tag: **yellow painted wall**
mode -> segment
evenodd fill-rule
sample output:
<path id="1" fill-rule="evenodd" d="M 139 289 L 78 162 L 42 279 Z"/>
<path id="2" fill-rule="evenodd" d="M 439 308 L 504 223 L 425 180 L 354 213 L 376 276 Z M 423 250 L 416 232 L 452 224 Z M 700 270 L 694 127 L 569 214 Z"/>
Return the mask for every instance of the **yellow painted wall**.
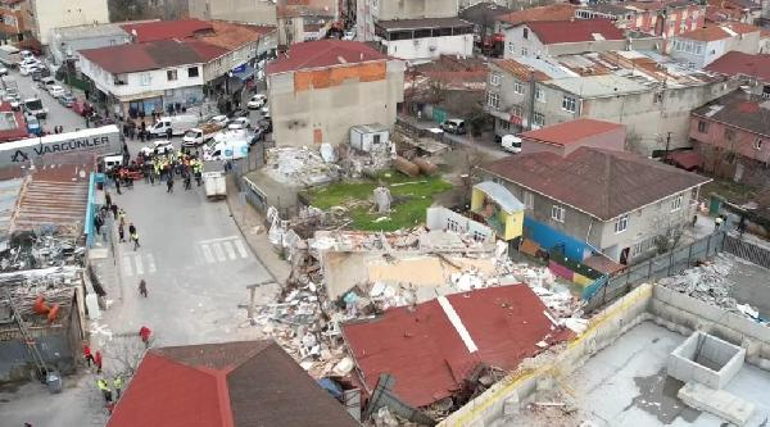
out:
<path id="1" fill-rule="evenodd" d="M 573 276 L 573 277 L 572 281 L 577 284 L 584 287 L 589 285 L 594 282 L 595 279 L 591 279 L 575 272 Z"/>
<path id="2" fill-rule="evenodd" d="M 498 236 L 507 241 L 514 239 L 522 235 L 523 229 L 524 212 L 522 211 L 509 214 L 502 210 L 500 210 L 498 214 L 500 217 L 500 222 L 505 225 L 504 236 Z M 475 212 L 482 208 L 486 195 L 484 192 L 475 188 L 472 190 L 471 203 L 471 210 Z"/>

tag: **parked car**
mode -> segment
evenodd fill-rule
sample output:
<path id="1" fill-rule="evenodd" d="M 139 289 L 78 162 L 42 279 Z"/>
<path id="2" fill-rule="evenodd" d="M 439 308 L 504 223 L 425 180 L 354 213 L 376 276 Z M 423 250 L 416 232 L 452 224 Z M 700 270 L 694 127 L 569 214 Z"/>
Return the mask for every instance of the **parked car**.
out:
<path id="1" fill-rule="evenodd" d="M 48 91 L 51 96 L 55 98 L 58 98 L 68 92 L 61 86 L 59 85 L 53 85 L 49 87 Z"/>
<path id="2" fill-rule="evenodd" d="M 35 81 L 39 81 L 43 79 L 44 78 L 52 76 L 50 70 L 46 67 L 41 65 L 36 68 L 33 68 L 30 74 L 34 82 Z"/>
<path id="3" fill-rule="evenodd" d="M 516 154 L 520 153 L 522 150 L 522 142 L 521 138 L 511 135 L 504 135 L 501 140 L 501 147 L 506 151 Z"/>
<path id="4" fill-rule="evenodd" d="M 39 119 L 33 115 L 26 115 L 25 118 L 27 126 L 27 130 L 29 134 L 38 136 L 42 136 L 42 128 Z"/>
<path id="5" fill-rule="evenodd" d="M 467 133 L 466 125 L 464 120 L 458 119 L 450 119 L 443 122 L 440 127 L 444 131 L 452 134 L 463 135 Z"/>
<path id="6" fill-rule="evenodd" d="M 267 102 L 267 98 L 265 95 L 261 94 L 257 94 L 253 96 L 252 96 L 250 100 L 248 101 L 247 106 L 248 109 L 253 110 L 259 109 L 263 107 Z"/>
<path id="7" fill-rule="evenodd" d="M 247 117 L 238 117 L 230 122 L 227 129 L 230 130 L 243 130 L 251 128 L 251 123 Z"/>
<path id="8" fill-rule="evenodd" d="M 90 115 L 93 109 L 89 103 L 84 99 L 77 99 L 72 106 L 72 111 L 79 115 L 84 117 Z"/>
<path id="9" fill-rule="evenodd" d="M 72 93 L 68 92 L 59 97 L 59 102 L 64 106 L 68 108 L 71 108 L 76 101 L 75 97 Z"/>
<path id="10" fill-rule="evenodd" d="M 36 70 L 40 69 L 40 64 L 36 62 L 32 62 L 34 63 L 28 63 L 25 65 L 21 65 L 19 69 L 20 69 L 20 74 L 23 76 L 27 76 L 31 74 Z"/>
<path id="11" fill-rule="evenodd" d="M 44 77 L 39 80 L 38 85 L 40 88 L 46 91 L 49 91 L 51 86 L 55 86 L 56 84 L 56 80 L 52 77 Z"/>
<path id="12" fill-rule="evenodd" d="M 272 121 L 269 117 L 267 118 L 263 118 L 258 121 L 258 126 L 263 130 L 265 134 L 274 132 L 273 131 L 273 126 Z"/>
<path id="13" fill-rule="evenodd" d="M 12 110 L 17 111 L 21 108 L 21 103 L 20 98 L 16 95 L 7 93 L 2 97 L 2 101 L 5 102 L 9 103 L 12 109 Z"/>
<path id="14" fill-rule="evenodd" d="M 208 120 L 208 123 L 214 125 L 221 127 L 219 128 L 223 128 L 225 127 L 229 124 L 230 120 L 226 115 L 217 115 Z"/>
<path id="15" fill-rule="evenodd" d="M 145 146 L 140 149 L 140 151 L 144 157 L 151 157 L 155 155 L 169 154 L 174 151 L 171 141 L 165 140 L 155 141 L 152 146 Z"/>

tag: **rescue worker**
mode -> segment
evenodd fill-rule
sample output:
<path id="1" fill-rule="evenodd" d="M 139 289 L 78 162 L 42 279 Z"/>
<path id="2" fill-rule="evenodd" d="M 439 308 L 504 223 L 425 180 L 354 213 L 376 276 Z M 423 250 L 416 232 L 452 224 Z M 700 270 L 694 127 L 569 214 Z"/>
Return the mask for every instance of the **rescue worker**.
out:
<path id="1" fill-rule="evenodd" d="M 87 362 L 87 366 L 90 367 L 92 362 L 94 362 L 94 358 L 91 351 L 90 346 L 86 343 L 84 344 L 83 345 L 83 352 L 84 358 Z"/>
<path id="2" fill-rule="evenodd" d="M 108 403 L 108 404 L 112 402 L 112 394 L 111 389 L 110 389 L 106 380 L 102 378 L 100 378 L 97 382 L 97 386 L 102 392 L 106 403 Z"/>
<path id="3" fill-rule="evenodd" d="M 121 376 L 120 375 L 116 375 L 113 379 L 113 386 L 115 390 L 116 396 L 116 400 L 120 399 L 123 386 L 123 381 Z"/>
<path id="4" fill-rule="evenodd" d="M 142 326 L 139 331 L 139 335 L 146 348 L 149 347 L 149 340 L 152 332 L 148 327 L 144 326 Z"/>
<path id="5" fill-rule="evenodd" d="M 102 356 L 101 351 L 97 350 L 94 357 L 94 361 L 97 368 L 97 373 L 101 374 L 102 370 Z"/>

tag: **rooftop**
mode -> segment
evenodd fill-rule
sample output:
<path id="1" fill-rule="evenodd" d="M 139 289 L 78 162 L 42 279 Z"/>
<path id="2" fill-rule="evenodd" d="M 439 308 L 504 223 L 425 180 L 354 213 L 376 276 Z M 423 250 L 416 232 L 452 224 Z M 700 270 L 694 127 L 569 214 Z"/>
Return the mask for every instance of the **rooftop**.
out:
<path id="1" fill-rule="evenodd" d="M 129 34 L 136 34 L 136 41 L 140 43 L 151 42 L 163 40 L 182 39 L 189 38 L 199 34 L 215 31 L 212 22 L 204 21 L 196 19 L 182 19 L 184 20 L 162 21 L 136 22 L 124 24 L 120 26 Z"/>
<path id="2" fill-rule="evenodd" d="M 573 18 L 575 12 L 578 8 L 577 6 L 565 3 L 557 3 L 551 5 L 529 8 L 498 17 L 497 20 L 514 26 L 525 22 L 546 21 L 567 21 Z"/>
<path id="3" fill-rule="evenodd" d="M 81 55 L 106 71 L 115 74 L 129 73 L 192 64 L 202 64 L 214 59 L 228 52 L 228 50 L 195 40 L 188 41 L 166 40 L 161 40 L 144 43 L 139 43 L 84 50 L 78 51 Z"/>
<path id="4" fill-rule="evenodd" d="M 545 127 L 541 129 L 525 132 L 519 135 L 521 138 L 534 141 L 563 146 L 580 142 L 580 140 L 624 128 L 624 125 L 610 122 L 585 118 L 578 118 L 578 119 Z"/>
<path id="5" fill-rule="evenodd" d="M 512 12 L 512 10 L 506 7 L 497 4 L 493 2 L 481 2 L 460 11 L 459 18 L 482 25 L 493 26 L 495 21 L 498 16 L 508 14 Z"/>
<path id="6" fill-rule="evenodd" d="M 751 95 L 740 89 L 738 89 L 697 109 L 693 110 L 693 115 L 737 127 L 757 134 L 770 136 L 770 100 L 755 95 Z"/>
<path id="7" fill-rule="evenodd" d="M 736 51 L 732 51 L 724 55 L 708 65 L 705 69 L 712 72 L 723 74 L 729 76 L 734 76 L 739 75 L 753 77 L 764 83 L 770 83 L 770 54 L 760 54 L 754 55 Z"/>
<path id="8" fill-rule="evenodd" d="M 731 38 L 735 37 L 740 34 L 746 34 L 761 31 L 758 27 L 751 25 L 735 22 L 727 24 L 711 25 L 681 34 L 675 37 L 684 39 L 708 42 Z"/>
<path id="9" fill-rule="evenodd" d="M 542 81 L 549 80 L 550 77 L 541 71 L 537 70 L 533 67 L 523 64 L 519 61 L 512 59 L 495 59 L 493 61 L 494 65 L 501 69 L 501 70 L 514 76 L 521 81 L 529 81 L 531 77 L 536 81 Z"/>
<path id="10" fill-rule="evenodd" d="M 417 407 L 425 406 L 449 396 L 463 387 L 464 380 L 482 363 L 506 370 L 515 369 L 523 359 L 539 353 L 541 349 L 537 344 L 542 341 L 553 343 L 568 339 L 573 335 L 570 331 L 556 328 L 546 315 L 547 310 L 537 295 L 526 285 L 521 284 L 477 290 L 441 297 L 415 306 L 389 309 L 382 316 L 369 320 L 356 321 L 343 325 L 343 334 L 369 392 L 373 390 L 380 374 L 389 373 L 395 377 L 395 394 L 408 404 Z"/>
<path id="11" fill-rule="evenodd" d="M 313 426 L 355 426 L 359 425 L 345 411 L 343 406 L 322 389 L 298 364 L 273 341 L 244 341 L 237 342 L 158 348 L 152 349 L 146 354 L 109 421 L 107 427 L 147 425 L 170 427 L 204 426 L 209 427 L 225 426 L 244 427 L 315 425 Z"/>
<path id="12" fill-rule="evenodd" d="M 710 181 L 710 179 L 643 157 L 630 153 L 583 147 L 564 157 L 548 152 L 515 155 L 496 161 L 483 168 L 503 178 L 604 221 L 608 221 L 625 214 Z"/>
<path id="13" fill-rule="evenodd" d="M 552 44 L 610 40 L 624 40 L 625 38 L 623 31 L 616 27 L 612 21 L 601 19 L 594 19 L 592 20 L 556 21 L 549 21 L 527 22 L 526 24 L 532 32 L 537 35 L 541 42 L 547 45 Z"/>
<path id="14" fill-rule="evenodd" d="M 127 36 L 130 34 L 123 27 L 124 23 L 104 23 L 102 24 L 93 24 L 68 27 L 55 28 L 52 31 L 66 39 L 72 39 L 98 37 L 121 36 Z"/>
<path id="15" fill-rule="evenodd" d="M 287 52 L 268 64 L 267 70 L 268 74 L 274 74 L 309 69 L 320 68 L 388 59 L 388 57 L 367 45 L 359 42 L 327 39 L 296 44 L 292 45 Z"/>
<path id="16" fill-rule="evenodd" d="M 457 18 L 427 18 L 423 19 L 411 19 L 378 21 L 376 26 L 390 31 L 418 29 L 444 28 L 451 27 L 466 27 L 472 25 L 470 22 Z"/>
<path id="17" fill-rule="evenodd" d="M 576 95 L 582 98 L 597 98 L 644 92 L 650 90 L 649 86 L 634 80 L 624 77 L 611 74 L 600 75 L 581 77 L 572 77 L 550 80 L 545 84 L 557 87 L 565 91 Z"/>
<path id="18" fill-rule="evenodd" d="M 211 24 L 213 29 L 213 33 L 204 33 L 195 37 L 204 42 L 222 49 L 231 50 L 235 50 L 246 44 L 257 41 L 263 35 L 276 30 L 271 27 L 259 26 L 231 23 L 219 21 L 212 21 Z"/>

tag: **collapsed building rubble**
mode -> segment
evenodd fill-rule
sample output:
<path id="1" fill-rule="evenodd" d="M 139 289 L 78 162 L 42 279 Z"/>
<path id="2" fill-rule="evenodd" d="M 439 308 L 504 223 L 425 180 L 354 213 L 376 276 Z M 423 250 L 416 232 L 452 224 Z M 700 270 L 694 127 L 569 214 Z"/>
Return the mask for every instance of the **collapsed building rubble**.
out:
<path id="1" fill-rule="evenodd" d="M 718 254 L 713 260 L 704 262 L 692 268 L 686 270 L 676 276 L 660 279 L 659 284 L 733 313 L 746 316 L 758 322 L 767 324 L 768 320 L 760 318 L 758 311 L 749 304 L 740 304 L 732 295 L 732 290 L 734 283 L 729 277 L 731 271 L 734 266 L 734 261 L 728 255 Z"/>
<path id="2" fill-rule="evenodd" d="M 0 255 L 0 271 L 13 271 L 55 266 L 70 265 L 80 263 L 85 252 L 85 248 L 77 243 L 73 238 L 61 235 L 53 224 L 39 226 L 33 231 L 19 231 L 13 234 L 9 240 L 4 251 Z"/>

